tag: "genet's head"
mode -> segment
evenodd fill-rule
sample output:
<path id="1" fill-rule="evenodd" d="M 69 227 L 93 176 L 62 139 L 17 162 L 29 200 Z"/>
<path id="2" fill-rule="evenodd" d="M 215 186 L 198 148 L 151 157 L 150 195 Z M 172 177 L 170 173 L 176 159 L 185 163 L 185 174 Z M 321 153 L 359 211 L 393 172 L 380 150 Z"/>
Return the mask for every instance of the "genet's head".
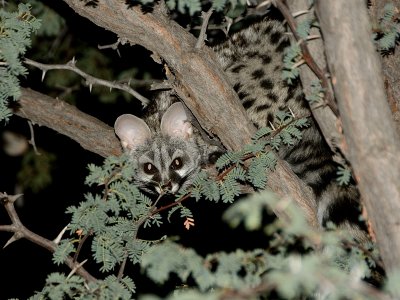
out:
<path id="1" fill-rule="evenodd" d="M 189 121 L 183 105 L 178 102 L 171 105 L 164 114 L 161 120 L 160 131 L 152 133 L 147 124 L 141 119 L 133 115 L 125 114 L 118 117 L 114 125 L 115 131 L 120 140 L 123 147 L 131 156 L 136 167 L 136 171 L 134 179 L 135 183 L 143 190 L 148 192 L 161 194 L 166 193 L 176 193 L 185 187 L 190 185 L 195 175 L 200 171 L 201 165 L 201 155 L 198 147 L 195 141 L 192 137 L 193 133 L 193 128 Z"/>

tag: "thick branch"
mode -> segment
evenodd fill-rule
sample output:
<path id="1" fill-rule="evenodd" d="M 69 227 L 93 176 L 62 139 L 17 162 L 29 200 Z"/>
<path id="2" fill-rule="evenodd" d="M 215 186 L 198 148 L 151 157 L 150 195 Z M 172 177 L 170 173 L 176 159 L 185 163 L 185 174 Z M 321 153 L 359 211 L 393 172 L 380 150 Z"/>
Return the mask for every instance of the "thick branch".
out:
<path id="1" fill-rule="evenodd" d="M 42 81 L 47 71 L 52 70 L 68 70 L 74 72 L 84 78 L 91 91 L 93 85 L 101 85 L 107 87 L 111 89 L 117 89 L 122 90 L 127 92 L 136 98 L 141 101 L 143 106 L 148 106 L 149 100 L 131 88 L 128 84 L 115 82 L 111 82 L 103 79 L 97 78 L 93 76 L 86 73 L 77 67 L 76 66 L 76 60 L 74 59 L 65 64 L 45 64 L 34 61 L 29 59 L 25 59 L 25 63 L 32 66 L 36 67 L 42 70 Z"/>
<path id="2" fill-rule="evenodd" d="M 173 85 L 176 91 L 207 132 L 217 135 L 228 149 L 239 149 L 244 144 L 249 142 L 251 135 L 255 132 L 255 128 L 250 123 L 236 94 L 230 86 L 216 60 L 215 55 L 211 49 L 204 47 L 200 49 L 195 49 L 196 39 L 176 23 L 170 20 L 162 4 L 158 4 L 151 13 L 143 13 L 140 6 L 128 7 L 124 1 L 112 0 L 100 0 L 96 7 L 85 6 L 85 2 L 78 0 L 64 0 L 67 4 L 79 14 L 89 19 L 94 23 L 117 34 L 119 38 L 132 44 L 139 44 L 152 51 L 159 56 L 166 62 L 171 73 L 169 77 L 174 79 Z M 235 127 L 235 133 L 230 129 Z"/>
<path id="3" fill-rule="evenodd" d="M 20 108 L 14 113 L 19 116 L 30 120 L 39 125 L 43 125 L 71 138 L 77 142 L 85 149 L 105 157 L 111 155 L 121 155 L 121 148 L 112 128 L 97 119 L 86 114 L 80 111 L 75 107 L 64 102 L 29 89 L 22 89 L 22 95 L 19 100 Z"/>
<path id="4" fill-rule="evenodd" d="M 400 187 L 398 183 L 400 176 L 400 143 L 392 122 L 390 110 L 386 100 L 382 78 L 380 61 L 371 39 L 371 29 L 364 0 L 337 0 L 335 1 L 317 1 L 316 8 L 324 37 L 326 53 L 337 100 L 347 146 L 347 155 L 352 165 L 370 219 L 374 228 L 384 264 L 390 270 L 400 267 Z"/>

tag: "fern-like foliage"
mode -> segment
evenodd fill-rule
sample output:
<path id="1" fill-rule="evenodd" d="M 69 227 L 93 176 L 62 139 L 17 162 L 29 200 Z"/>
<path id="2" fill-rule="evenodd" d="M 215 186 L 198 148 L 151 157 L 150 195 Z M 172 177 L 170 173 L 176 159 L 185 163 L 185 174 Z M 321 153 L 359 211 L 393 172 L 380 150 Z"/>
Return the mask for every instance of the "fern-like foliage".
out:
<path id="1" fill-rule="evenodd" d="M 310 92 L 309 95 L 306 95 L 306 100 L 308 100 L 310 104 L 310 105 L 319 104 L 323 101 L 324 97 L 324 90 L 321 85 L 321 83 L 318 79 L 318 81 L 315 81 L 311 82 Z"/>
<path id="2" fill-rule="evenodd" d="M 338 177 L 337 178 L 337 182 L 341 185 L 347 185 L 349 184 L 352 177 L 352 174 L 350 169 L 346 166 L 339 166 L 338 169 L 337 173 Z"/>
<path id="3" fill-rule="evenodd" d="M 125 277 L 119 280 L 113 275 L 109 276 L 103 280 L 86 284 L 85 283 L 82 277 L 75 275 L 69 276 L 59 273 L 51 273 L 46 280 L 46 285 L 42 291 L 29 298 L 29 300 L 37 300 L 48 299 L 52 300 L 63 299 L 101 299 L 105 300 L 112 299 L 132 299 L 132 294 L 135 290 L 135 285 L 129 277 Z"/>
<path id="4" fill-rule="evenodd" d="M 234 202 L 223 216 L 233 228 L 243 224 L 247 230 L 262 230 L 269 235 L 271 253 L 264 249 L 240 250 L 228 253 L 220 252 L 209 254 L 204 257 L 197 254 L 195 250 L 183 247 L 163 236 L 158 240 L 146 240 L 142 238 L 144 226 L 162 226 L 163 222 L 160 212 L 163 208 L 158 205 L 158 199 L 152 200 L 142 194 L 132 182 L 135 166 L 127 155 L 107 158 L 102 166 L 88 165 L 90 173 L 85 180 L 88 185 L 105 188 L 101 194 L 85 194 L 85 200 L 76 206 L 69 207 L 67 211 L 72 216 L 69 228 L 71 236 L 60 241 L 52 259 L 57 265 L 73 254 L 80 261 L 78 245 L 87 247 L 86 243 L 90 243 L 93 261 L 99 264 L 100 271 L 106 273 L 105 278 L 87 284 L 77 275 L 50 274 L 42 291 L 34 295 L 31 299 L 131 299 L 135 290 L 135 283 L 131 277 L 109 275 L 126 262 L 132 265 L 140 265 L 149 278 L 160 284 L 166 283 L 173 274 L 189 287 L 173 294 L 167 299 L 217 299 L 245 293 L 246 297 L 255 298 L 261 295 L 276 294 L 285 299 L 296 299 L 301 296 L 309 296 L 324 290 L 326 280 L 336 287 L 330 291 L 332 299 L 350 298 L 372 299 L 368 296 L 347 288 L 349 276 L 343 269 L 348 270 L 356 283 L 363 277 L 370 275 L 368 265 L 375 263 L 373 259 L 365 259 L 369 245 L 344 249 L 341 243 L 347 236 L 337 236 L 337 231 L 325 232 L 316 231 L 310 227 L 299 209 L 288 199 L 280 200 L 270 192 L 264 191 Z M 268 172 L 274 169 L 276 158 L 271 148 L 277 143 L 289 146 L 301 137 L 301 129 L 307 126 L 307 118 L 296 118 L 289 112 L 278 112 L 273 128 L 259 130 L 254 137 L 252 144 L 237 152 L 231 152 L 221 157 L 217 163 L 220 172 L 215 179 L 203 172 L 194 180 L 193 185 L 176 197 L 175 201 L 166 206 L 169 210 L 168 221 L 174 212 L 179 212 L 188 229 L 196 217 L 184 204 L 183 200 L 190 196 L 213 201 L 233 202 L 241 192 L 240 184 L 251 184 L 257 189 L 264 189 Z M 273 211 L 282 213 L 289 218 L 277 219 L 266 226 L 262 216 Z M 290 249 L 301 251 L 302 255 L 292 253 Z M 322 247 L 330 251 L 311 251 Z M 155 295 L 144 299 L 158 299 Z M 141 238 L 137 237 L 141 227 Z"/>
<path id="5" fill-rule="evenodd" d="M 131 180 L 135 167 L 127 155 L 119 157 L 110 157 L 106 159 L 102 167 L 91 165 L 87 166 L 90 172 L 85 181 L 89 185 L 104 185 L 104 192 L 100 194 L 85 194 L 85 200 L 77 206 L 70 206 L 66 212 L 72 215 L 69 227 L 72 238 L 62 239 L 53 255 L 53 261 L 57 264 L 64 262 L 69 255 L 76 254 L 78 246 L 82 241 L 84 236 L 89 236 L 90 246 L 94 261 L 100 265 L 100 271 L 106 273 L 112 271 L 126 259 L 132 264 L 138 264 L 141 260 L 141 256 L 155 243 L 160 241 L 148 241 L 137 238 L 138 231 L 141 226 L 145 227 L 162 224 L 161 218 L 155 211 L 156 207 L 154 202 L 140 192 Z M 110 276 L 101 281 L 94 283 L 92 288 L 85 288 L 80 280 L 74 281 L 75 276 L 69 277 L 59 274 L 53 274 L 49 278 L 45 287 L 39 295 L 45 295 L 51 299 L 73 298 L 77 295 L 101 295 L 99 299 L 130 299 L 135 286 L 131 278 L 124 278 L 120 279 Z M 187 212 L 185 216 L 191 215 Z"/>
<path id="6" fill-rule="evenodd" d="M 256 249 L 248 251 L 238 250 L 230 253 L 220 252 L 210 254 L 203 258 L 197 254 L 194 250 L 186 248 L 168 240 L 151 248 L 143 257 L 141 264 L 147 275 L 157 283 L 164 284 L 174 273 L 183 283 L 192 282 L 191 287 L 174 292 L 168 299 L 208 299 L 235 298 L 256 299 L 260 296 L 274 295 L 273 299 L 296 299 L 312 296 L 319 292 L 323 293 L 327 282 L 334 283 L 329 290 L 329 299 L 340 299 L 344 298 L 353 299 L 374 299 L 373 295 L 364 293 L 359 290 L 349 288 L 349 280 L 360 281 L 363 276 L 369 276 L 368 266 L 364 258 L 365 254 L 358 248 L 343 249 L 340 242 L 347 239 L 334 232 L 323 232 L 312 229 L 294 204 L 287 200 L 280 200 L 269 192 L 263 192 L 241 200 L 232 205 L 224 215 L 224 219 L 234 228 L 243 222 L 248 230 L 254 230 L 263 228 L 262 213 L 266 211 L 277 210 L 289 217 L 284 221 L 279 219 L 264 228 L 265 232 L 274 233 L 270 246 L 271 252 L 267 252 L 263 249 Z M 304 248 L 304 253 L 300 255 L 289 250 L 295 243 L 298 250 L 299 242 Z M 343 264 L 326 263 L 337 261 L 345 261 L 349 273 L 343 272 Z M 309 251 L 316 247 L 325 247 L 326 251 Z M 142 299 L 161 299 L 154 296 L 149 296 Z"/>
<path id="7" fill-rule="evenodd" d="M 25 54 L 26 50 L 31 44 L 31 35 L 40 28 L 40 20 L 36 19 L 31 13 L 31 9 L 30 4 L 18 4 L 18 10 L 14 12 L 9 12 L 0 8 L 0 121 L 4 120 L 7 122 L 12 114 L 11 110 L 8 107 L 8 102 L 10 99 L 16 101 L 20 96 L 19 80 L 18 77 L 27 73 L 27 69 L 22 64 L 21 57 Z"/>
<path id="8" fill-rule="evenodd" d="M 297 30 L 296 28 L 297 33 L 301 39 L 306 39 L 308 36 L 310 32 L 311 28 L 315 21 L 315 20 L 311 18 L 308 18 L 304 20 L 297 25 Z"/>
<path id="9" fill-rule="evenodd" d="M 375 38 L 377 45 L 380 50 L 387 51 L 394 48 L 400 36 L 400 29 L 398 8 L 395 7 L 393 3 L 387 3 L 384 7 L 382 16 L 378 25 L 378 31 L 380 34 L 380 36 L 376 35 Z"/>
<path id="10" fill-rule="evenodd" d="M 204 197 L 207 199 L 217 201 L 221 198 L 224 203 L 232 203 L 241 192 L 240 184 L 246 183 L 251 185 L 257 189 L 261 189 L 265 188 L 268 173 L 274 170 L 276 163 L 276 154 L 270 150 L 279 150 L 281 145 L 289 146 L 293 146 L 302 138 L 302 134 L 301 130 L 309 126 L 307 118 L 295 118 L 291 112 L 278 111 L 276 115 L 276 124 L 271 124 L 271 128 L 262 128 L 257 131 L 252 139 L 253 143 L 245 146 L 241 151 L 230 151 L 222 155 L 216 162 L 216 166 L 220 173 L 216 182 L 203 173 L 195 180 L 191 191 L 193 196 L 197 199 Z M 244 163 L 250 159 L 250 163 L 245 168 Z"/>
<path id="11" fill-rule="evenodd" d="M 299 69 L 296 67 L 301 59 L 302 59 L 302 55 L 301 50 L 298 44 L 294 44 L 285 49 L 283 62 L 284 64 L 284 69 L 282 74 L 282 78 L 288 82 L 289 84 L 293 84 L 293 82 L 299 75 Z"/>

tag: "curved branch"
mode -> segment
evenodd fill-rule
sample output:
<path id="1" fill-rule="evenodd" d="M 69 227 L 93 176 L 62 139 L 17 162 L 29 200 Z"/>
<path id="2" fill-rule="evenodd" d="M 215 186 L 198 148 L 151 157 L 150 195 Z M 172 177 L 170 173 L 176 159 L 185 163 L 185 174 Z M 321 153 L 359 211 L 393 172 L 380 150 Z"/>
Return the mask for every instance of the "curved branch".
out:
<path id="1" fill-rule="evenodd" d="M 40 236 L 26 228 L 20 220 L 14 206 L 14 201 L 17 199 L 16 196 L 8 195 L 0 192 L 0 200 L 7 212 L 12 222 L 12 225 L 8 225 L 0 226 L 0 231 L 4 231 L 13 232 L 14 234 L 5 245 L 6 246 L 15 241 L 21 238 L 24 238 L 46 249 L 51 252 L 53 252 L 56 250 L 57 244 L 41 236 Z M 76 273 L 84 278 L 87 282 L 94 282 L 98 280 L 89 273 L 69 256 L 64 261 L 67 266 Z"/>
<path id="2" fill-rule="evenodd" d="M 335 1 L 317 1 L 316 10 L 318 14 L 327 52 L 327 58 L 332 74 L 332 80 L 341 117 L 347 150 L 346 155 L 351 163 L 363 199 L 370 219 L 376 234 L 378 244 L 384 264 L 390 271 L 400 267 L 400 222 L 400 187 L 398 183 L 400 176 L 400 144 L 398 135 L 391 120 L 391 114 L 385 94 L 380 61 L 371 39 L 371 30 L 366 6 L 364 0 L 337 0 Z"/>
<path id="3" fill-rule="evenodd" d="M 76 66 L 76 61 L 77 60 L 73 59 L 65 64 L 45 64 L 34 61 L 29 59 L 25 59 L 25 63 L 32 66 L 39 68 L 43 72 L 42 81 L 46 72 L 50 70 L 68 70 L 74 72 L 84 78 L 91 91 L 93 85 L 99 85 L 107 87 L 111 89 L 117 89 L 122 90 L 130 94 L 142 102 L 142 104 L 144 107 L 148 105 L 150 101 L 130 87 L 129 84 L 108 81 L 103 79 L 97 78 L 83 71 Z"/>

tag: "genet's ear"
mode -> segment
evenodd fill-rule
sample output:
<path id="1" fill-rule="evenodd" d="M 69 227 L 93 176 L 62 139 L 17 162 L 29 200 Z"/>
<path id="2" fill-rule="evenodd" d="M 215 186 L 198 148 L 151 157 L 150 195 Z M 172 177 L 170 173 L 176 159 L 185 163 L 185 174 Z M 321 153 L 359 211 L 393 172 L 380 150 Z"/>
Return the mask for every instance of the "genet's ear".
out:
<path id="1" fill-rule="evenodd" d="M 176 102 L 170 106 L 164 114 L 161 121 L 161 132 L 167 135 L 175 137 L 179 137 L 185 139 L 190 138 L 193 132 L 192 126 L 188 119 L 188 117 L 186 113 L 182 103 Z"/>
<path id="2" fill-rule="evenodd" d="M 114 127 L 116 134 L 119 138 L 124 149 L 134 150 L 138 146 L 144 143 L 147 139 L 151 137 L 151 132 L 147 124 L 141 119 L 133 115 L 129 114 L 125 114 L 120 116 L 119 116 L 115 122 Z"/>

